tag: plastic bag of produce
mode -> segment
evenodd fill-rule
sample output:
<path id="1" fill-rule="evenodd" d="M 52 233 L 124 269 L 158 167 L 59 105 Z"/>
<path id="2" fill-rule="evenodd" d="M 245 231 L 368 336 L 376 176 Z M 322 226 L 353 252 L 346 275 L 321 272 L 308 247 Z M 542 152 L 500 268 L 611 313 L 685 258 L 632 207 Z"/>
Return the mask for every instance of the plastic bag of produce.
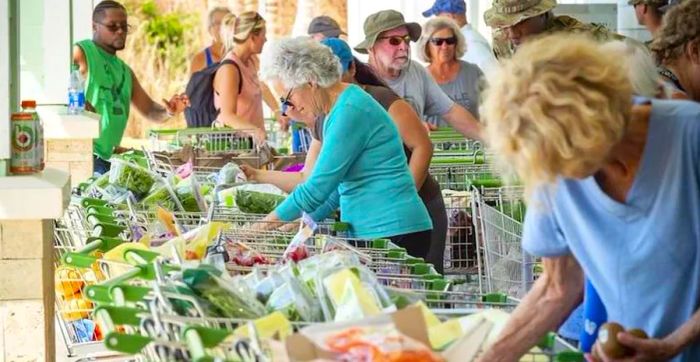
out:
<path id="1" fill-rule="evenodd" d="M 216 179 L 216 183 L 219 185 L 231 185 L 236 183 L 245 181 L 245 174 L 241 172 L 240 168 L 236 163 L 230 162 L 225 165 L 218 173 Z"/>
<path id="2" fill-rule="evenodd" d="M 110 172 L 110 183 L 130 191 L 138 197 L 142 197 L 148 193 L 155 182 L 155 177 L 146 169 L 136 164 L 119 159 L 113 159 Z"/>
<path id="3" fill-rule="evenodd" d="M 153 249 L 164 255 L 171 255 L 173 247 L 182 260 L 201 260 L 206 254 L 207 247 L 214 243 L 221 232 L 227 229 L 231 225 L 219 222 L 211 222 L 207 224 L 193 229 L 182 235 L 172 239 L 160 246 Z"/>
<path id="4" fill-rule="evenodd" d="M 241 190 L 237 190 L 235 194 L 235 204 L 243 213 L 262 214 L 267 214 L 273 211 L 280 204 L 284 201 L 285 197 L 283 196 L 253 191 Z"/>
<path id="5" fill-rule="evenodd" d="M 197 194 L 201 191 L 199 191 L 194 178 L 190 177 L 178 183 L 175 188 L 175 192 L 185 212 L 200 212 L 206 209 L 201 208 L 198 202 L 198 198 L 199 197 L 201 201 L 201 193 L 198 197 Z"/>
<path id="6" fill-rule="evenodd" d="M 298 321 L 304 321 L 309 322 L 322 321 L 322 315 L 320 307 L 304 286 L 290 273 L 291 269 L 287 269 L 287 272 L 283 272 L 282 277 L 285 282 L 272 293 L 266 303 L 266 307 L 269 312 L 281 312 L 289 320 L 293 322 Z"/>
<path id="7" fill-rule="evenodd" d="M 225 279 L 225 274 L 212 268 L 203 266 L 193 269 L 188 269 L 183 272 L 183 280 L 187 286 L 195 292 L 200 297 L 210 302 L 218 311 L 220 315 L 226 318 L 256 319 L 267 314 L 263 305 L 250 295 L 246 295 L 246 291 L 237 289 L 230 281 Z"/>
<path id="8" fill-rule="evenodd" d="M 352 327 L 328 335 L 324 340 L 324 348 L 332 352 L 338 353 L 337 360 L 348 361 L 372 361 L 405 362 L 421 361 L 428 362 L 441 362 L 445 360 L 422 343 L 403 334 L 394 325 L 379 325 L 381 326 Z"/>
<path id="9" fill-rule="evenodd" d="M 308 288 L 316 297 L 316 279 L 318 275 L 326 271 L 345 267 L 360 266 L 361 264 L 356 255 L 346 251 L 334 251 L 329 253 L 319 254 L 301 261 L 297 265 L 298 273 L 298 277 Z"/>
<path id="10" fill-rule="evenodd" d="M 375 275 L 363 265 L 354 267 L 325 270 L 319 274 L 316 283 L 317 289 L 325 319 L 337 321 L 350 321 L 360 319 L 382 313 L 397 310 L 386 291 L 378 282 Z"/>
<path id="11" fill-rule="evenodd" d="M 156 183 L 149 194 L 141 200 L 141 207 L 147 210 L 153 210 L 159 207 L 161 207 L 167 210 L 177 210 L 177 206 L 173 196 L 174 192 L 167 182 Z"/>
<path id="12" fill-rule="evenodd" d="M 219 191 L 217 195 L 219 202 L 222 206 L 231 207 L 238 206 L 235 202 L 237 192 L 240 190 L 261 193 L 266 194 L 270 194 L 284 197 L 286 194 L 280 189 L 273 185 L 267 184 L 246 184 L 233 187 L 223 190 Z"/>

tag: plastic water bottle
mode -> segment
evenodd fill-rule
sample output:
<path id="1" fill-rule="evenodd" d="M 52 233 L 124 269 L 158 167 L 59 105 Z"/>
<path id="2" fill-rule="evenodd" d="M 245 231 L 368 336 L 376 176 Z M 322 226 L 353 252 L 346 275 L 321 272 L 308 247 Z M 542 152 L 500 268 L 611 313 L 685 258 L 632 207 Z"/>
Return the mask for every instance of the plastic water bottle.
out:
<path id="1" fill-rule="evenodd" d="M 70 76 L 70 82 L 68 90 L 68 114 L 80 114 L 84 110 L 85 106 L 85 101 L 84 84 L 77 64 L 73 64 Z"/>

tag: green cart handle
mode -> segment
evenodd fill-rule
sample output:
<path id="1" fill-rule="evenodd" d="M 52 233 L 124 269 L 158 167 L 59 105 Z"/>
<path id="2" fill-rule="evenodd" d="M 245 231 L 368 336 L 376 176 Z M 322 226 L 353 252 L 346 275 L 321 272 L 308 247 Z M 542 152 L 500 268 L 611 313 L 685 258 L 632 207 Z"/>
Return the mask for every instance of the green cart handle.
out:
<path id="1" fill-rule="evenodd" d="M 99 259 L 89 254 L 91 254 L 96 251 L 107 252 L 126 242 L 122 239 L 106 237 L 89 237 L 87 240 L 87 244 L 81 249 L 77 251 L 65 253 L 62 257 L 61 260 L 63 264 L 81 268 L 89 268 Z"/>
<path id="2" fill-rule="evenodd" d="M 141 320 L 140 315 L 143 315 L 143 311 L 135 308 L 111 306 L 100 306 L 95 309 L 95 314 L 105 328 L 104 335 L 104 343 L 107 348 L 111 350 L 132 355 L 140 352 L 147 345 L 153 341 L 150 337 L 139 335 L 126 334 L 117 331 L 115 326 L 120 325 L 139 326 Z"/>

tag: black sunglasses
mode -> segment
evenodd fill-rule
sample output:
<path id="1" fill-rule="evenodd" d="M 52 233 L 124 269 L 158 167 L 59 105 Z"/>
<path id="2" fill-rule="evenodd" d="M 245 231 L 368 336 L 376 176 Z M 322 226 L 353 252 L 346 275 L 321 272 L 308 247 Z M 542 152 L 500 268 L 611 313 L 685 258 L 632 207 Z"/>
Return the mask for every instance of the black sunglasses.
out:
<path id="1" fill-rule="evenodd" d="M 454 35 L 453 37 L 445 38 L 431 38 L 430 41 L 433 44 L 437 46 L 441 46 L 445 43 L 448 45 L 454 45 L 457 43 L 457 39 Z"/>
<path id="2" fill-rule="evenodd" d="M 286 117 L 287 115 L 286 113 L 289 107 L 294 107 L 294 105 L 289 99 L 291 95 L 294 88 L 291 88 L 285 98 L 280 98 L 281 106 L 281 115 Z"/>
<path id="3" fill-rule="evenodd" d="M 105 23 L 96 22 L 96 23 L 101 25 L 108 29 L 110 32 L 115 33 L 120 29 L 122 29 L 125 33 L 129 33 L 131 30 L 131 25 L 127 23 L 103 24 Z"/>
<path id="4" fill-rule="evenodd" d="M 410 44 L 411 38 L 409 34 L 402 36 L 396 36 L 382 37 L 376 38 L 379 40 L 388 39 L 389 44 L 393 46 L 398 46 L 402 44 L 403 43 Z"/>

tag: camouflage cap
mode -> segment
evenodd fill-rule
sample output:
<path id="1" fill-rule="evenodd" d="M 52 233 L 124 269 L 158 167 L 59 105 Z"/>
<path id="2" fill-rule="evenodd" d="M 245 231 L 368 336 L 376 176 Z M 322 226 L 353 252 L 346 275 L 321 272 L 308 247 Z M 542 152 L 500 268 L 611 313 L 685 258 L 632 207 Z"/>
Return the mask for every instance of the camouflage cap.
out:
<path id="1" fill-rule="evenodd" d="M 628 4 L 631 5 L 635 5 L 642 4 L 649 5 L 657 7 L 661 7 L 667 5 L 669 1 L 667 0 L 628 0 Z"/>
<path id="2" fill-rule="evenodd" d="M 492 7 L 485 12 L 484 19 L 487 25 L 493 28 L 502 28 L 512 26 L 522 21 L 545 13 L 555 8 L 557 4 L 556 0 L 494 0 Z"/>

